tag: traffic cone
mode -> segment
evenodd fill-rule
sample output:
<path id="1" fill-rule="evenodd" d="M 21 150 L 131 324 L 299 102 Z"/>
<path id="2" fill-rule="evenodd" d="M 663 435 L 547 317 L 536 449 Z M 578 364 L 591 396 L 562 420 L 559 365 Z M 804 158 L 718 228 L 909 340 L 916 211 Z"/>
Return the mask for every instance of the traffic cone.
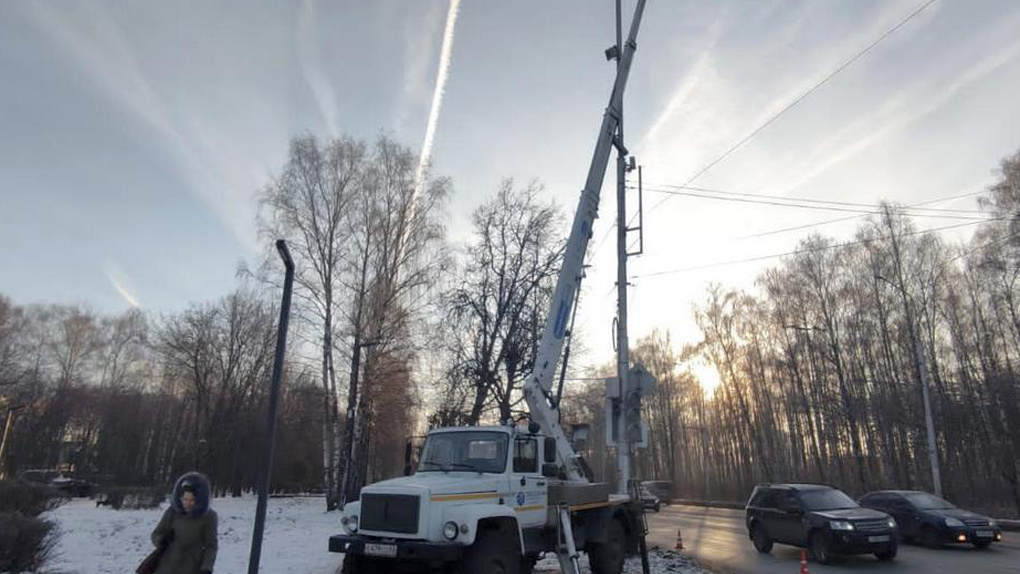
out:
<path id="1" fill-rule="evenodd" d="M 800 563 L 800 574 L 810 574 L 808 567 L 807 553 L 803 548 L 801 552 Z"/>
<path id="2" fill-rule="evenodd" d="M 678 527 L 677 533 L 677 537 L 675 546 L 675 550 L 683 550 L 684 548 L 681 531 Z"/>

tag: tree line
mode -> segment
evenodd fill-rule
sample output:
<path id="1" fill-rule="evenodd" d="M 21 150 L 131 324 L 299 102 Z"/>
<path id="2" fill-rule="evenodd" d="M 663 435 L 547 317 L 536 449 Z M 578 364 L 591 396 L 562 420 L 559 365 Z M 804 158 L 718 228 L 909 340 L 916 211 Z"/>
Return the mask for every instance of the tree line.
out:
<path id="1" fill-rule="evenodd" d="M 948 499 L 996 514 L 1020 514 L 1020 313 L 1016 281 L 1020 276 L 1020 157 L 1019 153 L 1002 162 L 999 179 L 979 201 L 989 216 L 966 245 L 953 245 L 934 233 L 921 231 L 899 207 L 889 205 L 860 224 L 852 241 L 841 242 L 815 233 L 801 241 L 795 253 L 760 274 L 752 292 L 713 286 L 693 310 L 704 339 L 676 349 L 664 331 L 640 340 L 632 355 L 658 377 L 659 385 L 644 406 L 652 437 L 650 447 L 638 457 L 642 476 L 673 481 L 684 498 L 744 501 L 756 482 L 831 482 L 855 494 L 883 488 L 932 489 L 920 380 L 929 378 L 942 486 Z M 721 384 L 708 396 L 690 371 L 691 361 L 704 358 L 719 372 Z M 599 389 L 592 387 L 579 393 L 584 417 L 598 419 L 602 406 Z M 592 466 L 612 478 L 612 460 L 597 443 L 589 452 L 597 459 Z M 601 430 L 591 435 L 600 442 Z"/>
<path id="2" fill-rule="evenodd" d="M 445 237 L 445 208 L 453 182 L 426 169 L 417 177 L 419 157 L 386 136 L 371 143 L 348 137 L 325 142 L 299 136 L 279 173 L 259 192 L 259 229 L 266 250 L 261 260 L 240 269 L 237 290 L 217 300 L 158 315 L 135 310 L 105 317 L 81 305 L 20 305 L 0 296 L 0 393 L 20 405 L 6 464 L 11 471 L 65 467 L 123 484 L 164 484 L 185 469 L 207 472 L 221 494 L 252 489 L 265 414 L 281 273 L 271 244 L 279 237 L 288 240 L 297 267 L 292 327 L 273 473 L 275 490 L 324 490 L 329 510 L 357 497 L 362 485 L 401 473 L 405 439 L 436 425 L 492 423 L 527 415 L 519 389 L 533 362 L 562 254 L 566 219 L 560 207 L 543 199 L 541 183 L 504 180 L 472 215 L 471 237 L 461 246 Z M 923 369 L 930 377 L 944 488 L 951 499 L 988 508 L 1005 499 L 1020 509 L 1020 414 L 1017 401 L 1020 318 L 1014 285 L 1020 273 L 1020 229 L 1015 229 L 1020 196 L 1020 154 L 1003 161 L 1000 179 L 981 202 L 990 216 L 967 245 L 957 246 L 916 228 L 903 210 L 891 205 L 861 223 L 853 241 L 842 243 L 818 234 L 805 238 L 796 253 L 760 275 L 753 293 L 714 286 L 694 311 L 703 339 L 678 346 L 661 330 L 638 342 L 631 355 L 658 377 L 659 385 L 645 403 L 651 443 L 638 457 L 639 476 L 671 480 L 684 497 L 741 500 L 755 482 L 791 480 L 833 482 L 854 493 L 889 486 L 931 488 L 919 381 Z M 612 478 L 615 459 L 604 447 L 602 384 L 567 384 L 563 421 L 592 425 L 586 456 L 597 477 Z M 707 360 L 720 373 L 721 385 L 708 395 L 688 367 L 695 360 Z M 575 341 L 573 354 L 583 353 L 583 341 Z M 612 374 L 610 365 L 588 376 Z"/>

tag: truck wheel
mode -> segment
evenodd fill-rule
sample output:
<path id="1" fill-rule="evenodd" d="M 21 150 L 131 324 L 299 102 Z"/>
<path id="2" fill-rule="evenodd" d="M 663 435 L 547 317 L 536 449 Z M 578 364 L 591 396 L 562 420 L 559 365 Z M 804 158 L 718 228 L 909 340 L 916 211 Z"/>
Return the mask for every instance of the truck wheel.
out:
<path id="1" fill-rule="evenodd" d="M 618 519 L 614 518 L 608 522 L 605 542 L 592 544 L 592 549 L 588 552 L 592 574 L 618 574 L 622 573 L 626 544 L 626 536 L 623 525 Z"/>
<path id="2" fill-rule="evenodd" d="M 773 540 L 768 535 L 764 528 L 759 524 L 754 525 L 751 533 L 751 537 L 756 550 L 760 553 L 765 554 L 770 553 L 773 547 Z"/>
<path id="3" fill-rule="evenodd" d="M 516 549 L 512 546 L 508 537 L 498 532 L 492 532 L 482 535 L 468 548 L 463 561 L 463 573 L 468 574 L 519 574 L 521 565 L 521 557 Z"/>

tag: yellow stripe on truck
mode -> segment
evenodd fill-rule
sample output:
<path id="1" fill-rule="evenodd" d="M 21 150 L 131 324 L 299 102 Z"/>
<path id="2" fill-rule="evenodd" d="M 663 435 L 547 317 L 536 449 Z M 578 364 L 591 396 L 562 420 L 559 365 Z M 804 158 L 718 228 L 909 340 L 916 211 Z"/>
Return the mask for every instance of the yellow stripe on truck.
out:
<path id="1" fill-rule="evenodd" d="M 519 512 L 528 511 L 543 510 L 541 509 L 547 508 L 543 505 L 532 505 L 528 506 L 519 506 L 514 509 Z"/>
<path id="2" fill-rule="evenodd" d="M 465 500 L 477 500 L 497 498 L 499 494 L 494 491 L 490 492 L 470 493 L 442 495 L 435 495 L 430 497 L 430 500 L 434 502 L 444 501 Z"/>

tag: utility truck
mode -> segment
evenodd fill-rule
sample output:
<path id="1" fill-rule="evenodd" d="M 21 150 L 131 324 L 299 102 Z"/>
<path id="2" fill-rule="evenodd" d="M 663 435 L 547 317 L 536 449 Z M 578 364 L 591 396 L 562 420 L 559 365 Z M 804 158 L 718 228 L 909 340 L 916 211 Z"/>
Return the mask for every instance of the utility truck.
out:
<path id="1" fill-rule="evenodd" d="M 345 553 L 343 573 L 354 574 L 425 571 L 447 571 L 468 574 L 508 574 L 529 573 L 543 553 L 556 553 L 563 573 L 579 574 L 578 552 L 587 552 L 593 574 L 620 574 L 625 556 L 643 550 L 646 527 L 640 496 L 635 486 L 633 494 L 611 494 L 609 484 L 592 482 L 589 471 L 560 424 L 559 393 L 552 388 L 583 272 L 584 260 L 598 208 L 600 193 L 610 153 L 614 147 L 627 154 L 617 136 L 624 93 L 645 1 L 638 0 L 625 44 L 609 49 L 606 56 L 617 59 L 617 76 L 602 121 L 589 171 L 574 217 L 550 309 L 537 352 L 534 371 L 524 382 L 523 393 L 532 420 L 526 424 L 432 429 L 424 443 L 417 468 L 410 475 L 369 485 L 362 489 L 359 500 L 343 505 L 341 523 L 344 533 L 329 538 L 329 551 Z"/>

